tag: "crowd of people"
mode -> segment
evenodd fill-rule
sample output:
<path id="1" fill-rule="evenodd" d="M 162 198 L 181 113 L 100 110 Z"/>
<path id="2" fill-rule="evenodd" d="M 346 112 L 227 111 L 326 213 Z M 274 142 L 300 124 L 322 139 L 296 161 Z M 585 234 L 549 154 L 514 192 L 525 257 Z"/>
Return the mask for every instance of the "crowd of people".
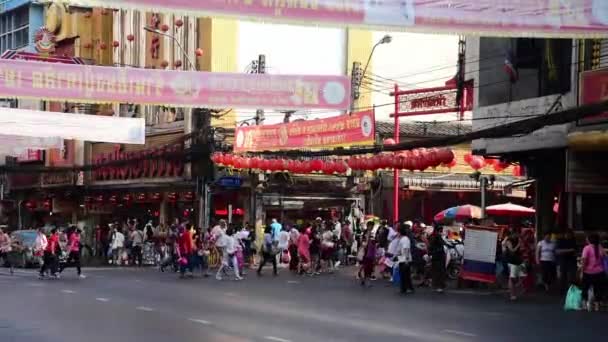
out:
<path id="1" fill-rule="evenodd" d="M 586 309 L 598 311 L 601 303 L 607 299 L 608 283 L 607 279 L 608 269 L 608 258 L 605 251 L 608 246 L 601 243 L 598 233 L 590 233 L 586 238 L 586 243 L 580 254 L 578 254 L 577 242 L 572 232 L 568 230 L 560 239 L 553 239 L 552 234 L 545 234 L 541 241 L 535 242 L 534 232 L 530 230 L 523 232 L 512 228 L 506 235 L 501 244 L 501 253 L 498 257 L 499 264 L 503 265 L 504 272 L 508 277 L 508 283 L 511 300 L 516 300 L 522 293 L 536 285 L 538 279 L 546 292 L 556 291 L 558 287 L 564 292 L 573 284 L 581 285 L 582 297 Z M 589 298 L 590 288 L 593 293 L 593 298 Z"/>
<path id="2" fill-rule="evenodd" d="M 224 220 L 219 220 L 206 230 L 194 227 L 188 222 L 175 222 L 166 229 L 162 226 L 154 227 L 151 222 L 141 225 L 136 219 L 111 223 L 104 229 L 98 226 L 95 232 L 95 255 L 113 265 L 158 265 L 161 271 L 171 270 L 179 273 L 182 278 L 193 277 L 197 269 L 204 278 L 210 276 L 212 266 L 219 266 L 214 276 L 219 281 L 230 275 L 236 280 L 242 280 L 248 269 L 255 270 L 258 276 L 262 276 L 266 265 L 272 265 L 273 275 L 277 276 L 279 265 L 296 274 L 312 276 L 334 273 L 341 265 L 357 265 L 357 277 L 362 286 L 368 286 L 379 277 L 394 282 L 403 293 L 412 293 L 418 285 L 429 285 L 438 292 L 443 292 L 446 286 L 448 256 L 445 236 L 440 225 L 428 227 L 421 223 L 408 221 L 389 226 L 386 221 L 370 221 L 363 225 L 335 218 L 328 220 L 318 218 L 304 224 L 282 224 L 275 219 L 268 222 L 259 241 L 252 225 L 247 223 L 242 225 L 229 224 Z M 549 292 L 558 288 L 565 290 L 574 282 L 580 285 L 585 306 L 588 310 L 597 310 L 602 302 L 608 298 L 608 257 L 598 235 L 588 234 L 586 244 L 580 253 L 574 236 L 570 230 L 555 241 L 550 233 L 537 242 L 534 229 L 511 229 L 507 230 L 497 249 L 497 273 L 508 280 L 510 299 L 515 300 L 526 291 L 539 285 Z M 83 246 L 82 231 L 73 225 L 64 230 L 52 229 L 48 235 L 42 227 L 37 233 L 32 253 L 41 260 L 40 278 L 57 277 L 68 267 L 75 267 L 77 277 L 85 278 L 80 267 Z M 10 253 L 20 248 L 10 235 L 0 229 L 0 258 L 13 270 Z M 415 284 L 411 278 L 422 279 Z"/>

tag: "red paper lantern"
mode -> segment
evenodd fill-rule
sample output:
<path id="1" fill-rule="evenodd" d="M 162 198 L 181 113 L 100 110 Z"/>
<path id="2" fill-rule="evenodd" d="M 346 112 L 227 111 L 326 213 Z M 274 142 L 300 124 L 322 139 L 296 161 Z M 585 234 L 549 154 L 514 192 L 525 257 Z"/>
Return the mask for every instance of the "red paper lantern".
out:
<path id="1" fill-rule="evenodd" d="M 501 172 L 508 168 L 509 164 L 510 163 L 502 162 L 503 161 L 499 161 L 493 165 L 494 169 L 497 172 Z"/>
<path id="2" fill-rule="evenodd" d="M 395 145 L 396 143 L 396 141 L 392 138 L 386 138 L 388 139 L 384 139 L 383 144 L 384 145 L 386 146 L 391 145 Z"/>
<path id="3" fill-rule="evenodd" d="M 322 172 L 324 168 L 325 165 L 323 161 L 318 159 L 315 159 L 311 161 L 311 171 L 314 172 Z"/>
<path id="4" fill-rule="evenodd" d="M 512 172 L 513 176 L 517 177 L 521 177 L 523 175 L 522 168 L 521 166 L 517 165 L 513 167 L 513 171 Z"/>
<path id="5" fill-rule="evenodd" d="M 101 50 L 105 50 L 107 48 L 107 44 L 105 42 L 101 42 L 99 45 L 99 47 Z"/>
<path id="6" fill-rule="evenodd" d="M 171 202 L 175 203 L 177 201 L 178 197 L 177 193 L 175 192 L 169 192 L 167 196 L 168 201 Z"/>
<path id="7" fill-rule="evenodd" d="M 448 164 L 452 162 L 455 158 L 455 156 L 452 150 L 448 148 L 442 148 L 441 150 L 440 148 L 438 153 L 442 164 Z"/>
<path id="8" fill-rule="evenodd" d="M 242 165 L 244 169 L 251 169 L 252 158 L 246 157 L 245 157 L 241 160 L 243 160 L 243 165 Z"/>
<path id="9" fill-rule="evenodd" d="M 381 156 L 379 155 L 377 155 L 371 158 L 371 170 L 374 171 L 380 169 L 382 165 L 383 161 Z"/>
<path id="10" fill-rule="evenodd" d="M 427 155 L 429 166 L 434 168 L 440 165 L 441 164 L 441 160 L 439 154 L 439 150 L 436 148 L 432 148 L 428 150 Z"/>
<path id="11" fill-rule="evenodd" d="M 268 170 L 269 162 L 267 159 L 262 158 L 259 160 L 258 167 L 259 169 L 263 171 L 267 171 Z"/>
<path id="12" fill-rule="evenodd" d="M 84 46 L 84 48 L 89 49 L 91 49 L 93 45 L 91 44 L 93 43 L 85 43 Z"/>
<path id="13" fill-rule="evenodd" d="M 457 163 L 456 159 L 452 159 L 452 161 L 446 164 L 447 167 L 451 169 L 452 168 L 456 166 L 457 164 Z"/>
<path id="14" fill-rule="evenodd" d="M 25 201 L 24 205 L 27 209 L 32 210 L 36 207 L 36 203 L 34 201 L 28 200 L 26 201 Z"/>
<path id="15" fill-rule="evenodd" d="M 485 161 L 483 157 L 479 156 L 473 156 L 469 164 L 474 170 L 478 170 L 483 168 L 485 165 Z"/>
<path id="16" fill-rule="evenodd" d="M 175 20 L 175 26 L 179 28 L 181 28 L 182 27 L 184 23 L 182 19 L 179 19 Z"/>
<path id="17" fill-rule="evenodd" d="M 161 30 L 161 31 L 165 32 L 169 31 L 169 26 L 166 24 L 162 24 L 160 28 Z"/>
<path id="18" fill-rule="evenodd" d="M 242 158 L 237 156 L 236 155 L 233 159 L 233 167 L 238 169 L 242 168 Z"/>
<path id="19" fill-rule="evenodd" d="M 486 165 L 490 166 L 491 164 L 492 166 L 495 165 L 498 161 L 496 159 L 485 159 L 485 161 Z"/>
<path id="20" fill-rule="evenodd" d="M 307 174 L 312 172 L 312 168 L 311 161 L 307 160 L 303 161 L 301 163 L 300 173 Z"/>
<path id="21" fill-rule="evenodd" d="M 112 204 L 117 204 L 118 200 L 117 196 L 116 195 L 112 195 L 111 197 L 110 195 L 109 202 Z"/>
<path id="22" fill-rule="evenodd" d="M 256 157 L 255 157 L 251 159 L 250 166 L 253 169 L 259 169 L 260 167 L 260 162 L 261 162 L 260 158 Z"/>
<path id="23" fill-rule="evenodd" d="M 128 36 L 127 34 L 127 40 L 130 42 L 134 41 L 135 37 L 133 34 L 129 34 Z"/>
<path id="24" fill-rule="evenodd" d="M 347 173 L 349 168 L 347 164 L 344 160 L 341 160 L 337 162 L 337 172 L 343 174 Z"/>
<path id="25" fill-rule="evenodd" d="M 174 66 L 177 68 L 180 68 L 182 66 L 182 62 L 181 60 L 177 60 L 174 62 Z"/>
<path id="26" fill-rule="evenodd" d="M 114 42 L 113 40 L 113 44 L 112 44 L 114 48 L 118 48 L 120 46 L 120 42 L 119 42 L 115 40 Z"/>
<path id="27" fill-rule="evenodd" d="M 139 202 L 143 202 L 146 201 L 147 197 L 147 194 L 145 193 L 141 193 L 136 196 L 136 200 Z"/>
<path id="28" fill-rule="evenodd" d="M 234 156 L 230 154 L 225 154 L 223 160 L 223 164 L 227 166 L 233 166 L 234 160 Z"/>
<path id="29" fill-rule="evenodd" d="M 169 62 L 165 60 L 163 60 L 160 65 L 161 65 L 162 68 L 167 68 L 169 66 Z"/>
<path id="30" fill-rule="evenodd" d="M 127 194 L 123 196 L 123 201 L 128 202 L 132 202 L 133 200 L 133 196 L 131 194 Z"/>
<path id="31" fill-rule="evenodd" d="M 194 193 L 192 192 L 187 192 L 183 195 L 183 199 L 186 201 L 192 201 L 194 198 Z"/>
<path id="32" fill-rule="evenodd" d="M 201 57 L 204 55 L 204 50 L 201 48 L 197 48 L 195 51 L 196 56 Z"/>
<path id="33" fill-rule="evenodd" d="M 86 12 L 85 14 L 84 12 L 84 17 L 86 18 L 90 18 L 92 15 L 92 13 L 90 12 Z"/>
<path id="34" fill-rule="evenodd" d="M 465 154 L 463 158 L 465 162 L 466 163 L 470 165 L 471 161 L 472 161 L 472 157 L 473 157 L 471 153 L 466 153 L 468 154 Z"/>

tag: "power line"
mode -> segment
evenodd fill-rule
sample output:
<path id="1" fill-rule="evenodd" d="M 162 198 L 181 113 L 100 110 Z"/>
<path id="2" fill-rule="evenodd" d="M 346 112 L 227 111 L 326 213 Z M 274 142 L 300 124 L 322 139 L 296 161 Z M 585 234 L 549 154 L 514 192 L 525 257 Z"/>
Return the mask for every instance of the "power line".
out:
<path id="1" fill-rule="evenodd" d="M 597 115 L 602 113 L 608 110 L 608 101 L 601 102 L 561 111 L 553 114 L 539 113 L 531 118 L 484 129 L 461 135 L 443 138 L 421 139 L 383 146 L 362 147 L 349 149 L 339 148 L 314 151 L 293 150 L 285 151 L 269 151 L 249 153 L 253 155 L 282 156 L 294 158 L 301 157 L 346 156 L 354 155 L 375 154 L 383 152 L 392 152 L 425 147 L 425 148 L 436 147 L 451 146 L 478 139 L 507 137 L 520 134 L 528 134 L 541 128 L 547 126 L 562 124 Z"/>

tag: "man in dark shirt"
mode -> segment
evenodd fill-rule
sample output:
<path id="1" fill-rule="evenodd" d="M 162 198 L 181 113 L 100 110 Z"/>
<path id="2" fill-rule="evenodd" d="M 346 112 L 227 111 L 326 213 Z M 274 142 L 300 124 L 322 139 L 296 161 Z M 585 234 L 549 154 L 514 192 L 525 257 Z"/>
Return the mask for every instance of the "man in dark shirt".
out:
<path id="1" fill-rule="evenodd" d="M 560 276 L 561 290 L 566 291 L 571 283 L 575 282 L 577 267 L 577 244 L 572 232 L 570 231 L 565 232 L 562 238 L 558 239 L 556 253 L 558 257 L 560 272 Z"/>

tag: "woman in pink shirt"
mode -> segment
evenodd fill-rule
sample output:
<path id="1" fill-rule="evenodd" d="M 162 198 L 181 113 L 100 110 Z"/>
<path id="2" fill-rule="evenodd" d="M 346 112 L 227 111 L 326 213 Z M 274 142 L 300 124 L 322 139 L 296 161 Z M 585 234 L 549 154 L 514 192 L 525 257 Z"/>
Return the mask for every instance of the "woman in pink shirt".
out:
<path id="1" fill-rule="evenodd" d="M 302 232 L 299 234 L 297 242 L 297 252 L 299 260 L 300 267 L 299 268 L 299 273 L 301 274 L 305 272 L 310 272 L 311 268 L 310 244 L 310 240 L 308 234 L 306 234 L 306 229 L 302 229 Z"/>
<path id="2" fill-rule="evenodd" d="M 599 312 L 599 303 L 602 301 L 604 293 L 605 281 L 604 259 L 606 256 L 604 249 L 600 244 L 599 234 L 592 233 L 587 238 L 588 243 L 584 248 L 582 254 L 582 265 L 583 273 L 582 286 L 583 284 L 582 293 L 583 300 L 586 304 L 589 311 L 594 310 Z M 593 303 L 588 302 L 588 290 L 593 287 L 594 295 L 594 299 Z"/>

